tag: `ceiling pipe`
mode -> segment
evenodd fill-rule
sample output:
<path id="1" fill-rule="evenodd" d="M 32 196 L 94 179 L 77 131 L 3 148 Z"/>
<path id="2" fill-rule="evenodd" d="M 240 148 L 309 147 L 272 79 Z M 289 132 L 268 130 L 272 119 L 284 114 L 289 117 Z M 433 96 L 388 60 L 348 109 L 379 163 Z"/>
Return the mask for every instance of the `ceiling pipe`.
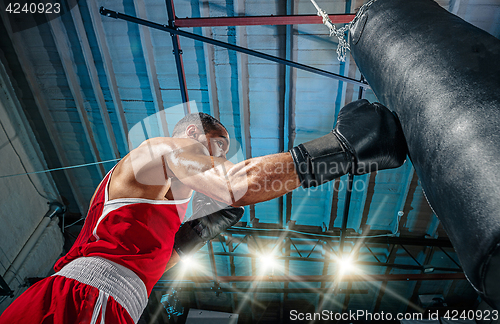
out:
<path id="1" fill-rule="evenodd" d="M 346 82 L 367 88 L 371 88 L 368 84 L 354 79 L 330 72 L 299 63 L 291 61 L 267 54 L 239 46 L 209 38 L 192 33 L 173 28 L 167 25 L 163 25 L 114 11 L 101 7 L 100 10 L 101 15 L 142 25 L 152 28 L 188 38 L 218 46 L 263 59 L 290 66 L 299 69 L 334 79 Z"/>
<path id="2" fill-rule="evenodd" d="M 53 202 L 49 204 L 49 209 L 35 230 L 11 264 L 4 275 L 4 279 L 7 284 L 10 285 L 14 279 L 16 277 L 17 273 L 24 263 L 27 257 L 47 227 L 50 223 L 54 216 L 58 216 L 63 214 L 66 210 L 65 206 L 57 202 Z"/>
<path id="3" fill-rule="evenodd" d="M 180 43 L 179 35 L 174 34 L 170 33 L 172 40 L 173 52 L 175 59 L 182 100 L 183 102 L 185 113 L 186 115 L 191 113 L 190 105 L 185 73 L 182 55 L 182 51 Z M 172 28 L 177 29 L 175 22 L 175 11 L 173 3 L 173 0 L 166 0 L 166 4 L 168 19 L 168 26 Z"/>
<path id="4" fill-rule="evenodd" d="M 175 18 L 175 27 L 205 27 L 228 26 L 239 26 L 262 25 L 288 25 L 311 24 L 323 24 L 322 17 L 317 15 L 273 15 L 269 16 L 249 16 L 227 17 L 212 17 L 190 18 Z M 348 23 L 354 19 L 355 14 L 335 14 L 328 16 L 334 24 Z"/>

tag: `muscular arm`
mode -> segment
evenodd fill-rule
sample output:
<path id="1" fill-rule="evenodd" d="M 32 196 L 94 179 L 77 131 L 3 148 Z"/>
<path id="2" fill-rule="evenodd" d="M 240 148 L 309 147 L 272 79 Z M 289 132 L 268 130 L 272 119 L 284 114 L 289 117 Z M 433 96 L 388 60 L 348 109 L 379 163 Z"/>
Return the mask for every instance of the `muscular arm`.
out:
<path id="1" fill-rule="evenodd" d="M 177 150 L 166 156 L 169 168 L 182 183 L 194 190 L 233 206 L 241 206 L 253 204 L 279 197 L 300 186 L 300 182 L 290 153 L 281 153 L 253 158 L 234 164 L 222 158 L 213 157 L 208 155 L 201 144 L 193 143 Z"/>
<path id="2" fill-rule="evenodd" d="M 231 205 L 238 206 L 249 205 L 279 197 L 295 189 L 300 186 L 300 181 L 296 172 L 294 163 L 290 153 L 280 153 L 261 157 L 253 158 L 239 163 L 233 166 L 228 172 L 232 184 L 236 184 L 233 190 L 235 197 L 241 197 Z"/>

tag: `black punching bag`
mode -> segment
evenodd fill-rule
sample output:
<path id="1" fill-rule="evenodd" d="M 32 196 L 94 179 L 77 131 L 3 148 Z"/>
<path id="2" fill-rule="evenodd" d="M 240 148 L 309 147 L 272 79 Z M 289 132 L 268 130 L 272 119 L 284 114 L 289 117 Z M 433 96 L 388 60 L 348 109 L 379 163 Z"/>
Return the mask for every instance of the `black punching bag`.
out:
<path id="1" fill-rule="evenodd" d="M 396 112 L 401 122 L 408 146 L 410 158 L 420 179 L 428 201 L 442 223 L 456 251 L 468 279 L 484 299 L 496 308 L 500 309 L 500 40 L 475 27 L 447 11 L 431 0 L 375 0 L 364 12 L 349 31 L 351 52 L 357 65 L 381 103 Z"/>

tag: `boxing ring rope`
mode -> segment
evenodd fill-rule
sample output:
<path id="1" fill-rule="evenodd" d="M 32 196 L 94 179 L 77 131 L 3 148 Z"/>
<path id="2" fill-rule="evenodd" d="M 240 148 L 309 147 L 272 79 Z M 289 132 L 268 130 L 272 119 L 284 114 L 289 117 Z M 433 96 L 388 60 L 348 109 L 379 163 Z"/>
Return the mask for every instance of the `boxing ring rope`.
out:
<path id="1" fill-rule="evenodd" d="M 35 174 L 44 173 L 62 170 L 71 169 L 89 166 L 99 164 L 114 162 L 121 160 L 121 158 L 119 159 L 114 159 L 103 161 L 90 163 L 82 164 L 71 166 L 62 167 L 44 170 L 30 172 L 24 173 L 15 174 L 0 176 L 0 179 L 24 175 L 28 175 Z"/>

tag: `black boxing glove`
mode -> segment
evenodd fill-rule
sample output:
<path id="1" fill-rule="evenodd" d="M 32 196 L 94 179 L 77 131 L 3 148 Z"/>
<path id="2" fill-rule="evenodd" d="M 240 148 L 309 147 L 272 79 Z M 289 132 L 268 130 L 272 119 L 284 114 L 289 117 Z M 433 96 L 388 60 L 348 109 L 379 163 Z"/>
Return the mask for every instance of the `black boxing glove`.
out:
<path id="1" fill-rule="evenodd" d="M 174 242 L 174 250 L 181 256 L 193 254 L 204 246 L 207 242 L 215 237 L 228 228 L 234 225 L 242 218 L 244 211 L 244 207 L 236 207 L 228 206 L 209 197 L 200 193 L 196 192 L 193 195 L 193 214 L 189 220 L 182 224 L 176 234 Z"/>
<path id="2" fill-rule="evenodd" d="M 298 145 L 290 150 L 301 183 L 304 188 L 316 186 L 332 180 L 350 172 L 355 175 L 359 175 L 375 171 L 399 167 L 405 162 L 407 151 L 407 146 L 401 126 L 396 116 L 380 103 L 371 103 L 363 99 L 350 103 L 342 108 L 339 114 L 336 125 L 332 132 L 320 138 Z"/>

